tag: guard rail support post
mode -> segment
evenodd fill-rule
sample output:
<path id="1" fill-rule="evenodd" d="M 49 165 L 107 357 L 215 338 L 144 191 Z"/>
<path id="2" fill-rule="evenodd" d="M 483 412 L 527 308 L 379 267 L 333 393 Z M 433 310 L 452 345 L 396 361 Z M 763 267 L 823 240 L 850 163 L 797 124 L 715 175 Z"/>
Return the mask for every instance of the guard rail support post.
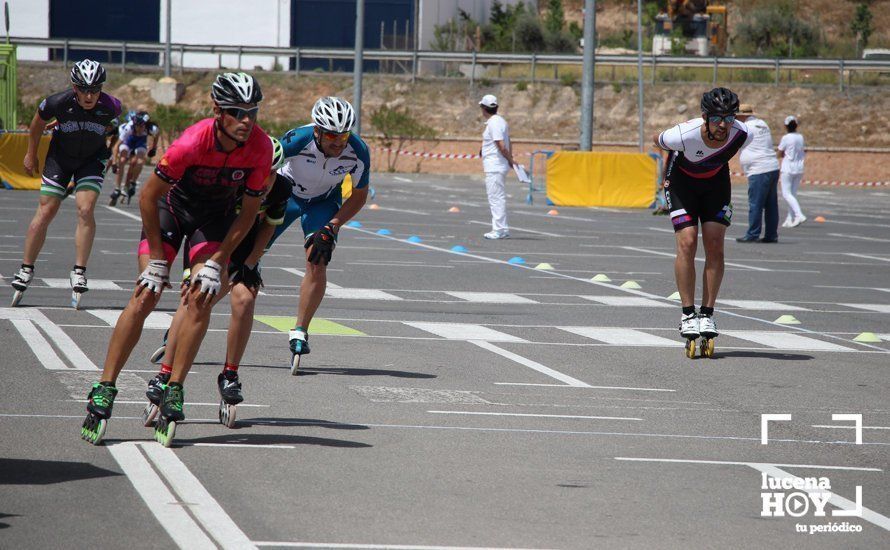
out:
<path id="1" fill-rule="evenodd" d="M 242 67 L 242 58 L 243 48 L 240 44 L 238 47 L 238 51 L 237 56 L 238 54 L 238 59 L 237 66 L 239 71 L 241 71 Z"/>
<path id="2" fill-rule="evenodd" d="M 844 83 L 844 60 L 840 58 L 839 63 L 839 88 L 840 92 L 844 92 L 845 88 Z"/>
<path id="3" fill-rule="evenodd" d="M 655 86 L 657 75 L 657 59 L 653 54 L 652 59 L 652 79 L 651 84 Z"/>
<path id="4" fill-rule="evenodd" d="M 714 55 L 713 66 L 713 76 L 712 78 L 713 86 L 717 86 L 718 74 L 718 57 Z"/>
<path id="5" fill-rule="evenodd" d="M 68 67 L 69 45 L 69 40 L 65 39 L 64 43 L 63 56 L 63 60 L 65 69 L 69 68 Z"/>
<path id="6" fill-rule="evenodd" d="M 472 61 L 471 68 L 470 85 L 472 91 L 475 87 L 475 81 L 476 63 L 477 51 L 474 49 L 472 52 Z"/>
<path id="7" fill-rule="evenodd" d="M 775 58 L 775 80 L 774 84 L 777 88 L 779 86 L 780 76 L 780 63 L 779 58 Z"/>
<path id="8" fill-rule="evenodd" d="M 182 75 L 184 70 L 184 60 L 185 48 L 183 44 L 180 44 L 180 56 L 179 71 L 180 75 Z"/>
<path id="9" fill-rule="evenodd" d="M 412 84 L 416 83 L 418 72 L 418 51 L 416 45 L 413 49 L 412 66 L 412 75 L 411 80 Z"/>
<path id="10" fill-rule="evenodd" d="M 534 84 L 536 79 L 536 52 L 532 52 L 531 69 L 531 80 L 532 84 Z"/>
<path id="11" fill-rule="evenodd" d="M 127 49 L 126 42 L 122 42 L 121 55 L 121 69 L 122 73 L 126 73 L 126 57 Z"/>
<path id="12" fill-rule="evenodd" d="M 301 55 L 300 48 L 298 47 L 294 49 L 295 64 L 294 73 L 295 71 L 295 76 L 299 77 L 299 74 L 301 69 L 300 64 L 301 66 Z"/>

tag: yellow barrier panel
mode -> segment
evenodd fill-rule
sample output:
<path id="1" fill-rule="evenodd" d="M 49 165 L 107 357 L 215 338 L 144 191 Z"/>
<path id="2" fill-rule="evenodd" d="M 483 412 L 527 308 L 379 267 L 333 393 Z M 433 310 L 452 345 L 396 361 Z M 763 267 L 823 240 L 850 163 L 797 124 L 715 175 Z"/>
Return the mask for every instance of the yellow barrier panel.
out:
<path id="1" fill-rule="evenodd" d="M 643 153 L 599 152 L 558 152 L 548 159 L 546 169 L 546 189 L 548 198 L 554 205 L 571 206 L 596 206 L 646 208 L 651 206 L 655 197 L 657 165 L 653 158 Z"/>
<path id="2" fill-rule="evenodd" d="M 18 134 L 2 133 L 0 137 L 0 179 L 3 187 L 22 190 L 39 190 L 41 182 L 40 173 L 35 177 L 28 177 L 24 171 L 23 161 L 28 145 L 28 134 Z M 42 172 L 51 137 L 46 135 L 41 137 L 38 150 L 39 168 Z"/>

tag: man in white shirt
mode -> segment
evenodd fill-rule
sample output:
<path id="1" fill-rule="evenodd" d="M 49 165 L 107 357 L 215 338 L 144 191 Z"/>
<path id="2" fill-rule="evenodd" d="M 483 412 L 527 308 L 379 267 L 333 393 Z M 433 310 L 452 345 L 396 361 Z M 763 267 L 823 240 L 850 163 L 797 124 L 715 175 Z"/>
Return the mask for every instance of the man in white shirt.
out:
<path id="1" fill-rule="evenodd" d="M 745 235 L 736 239 L 739 242 L 747 243 L 751 242 L 774 243 L 778 241 L 778 212 L 777 189 L 779 174 L 779 164 L 775 153 L 770 129 L 764 121 L 755 116 L 753 107 L 748 104 L 741 104 L 738 119 L 746 125 L 749 133 L 753 136 L 749 144 L 743 147 L 739 159 L 744 173 L 748 179 L 749 219 L 749 227 Z M 763 224 L 763 238 L 759 238 Z"/>
<path id="2" fill-rule="evenodd" d="M 479 104 L 486 122 L 480 154 L 482 156 L 487 194 L 492 215 L 492 231 L 484 234 L 485 239 L 502 239 L 510 237 L 507 221 L 506 204 L 505 179 L 506 174 L 515 163 L 512 154 L 509 135 L 509 129 L 507 123 L 503 117 L 497 114 L 498 108 L 498 101 L 494 95 L 488 94 L 483 97 Z"/>

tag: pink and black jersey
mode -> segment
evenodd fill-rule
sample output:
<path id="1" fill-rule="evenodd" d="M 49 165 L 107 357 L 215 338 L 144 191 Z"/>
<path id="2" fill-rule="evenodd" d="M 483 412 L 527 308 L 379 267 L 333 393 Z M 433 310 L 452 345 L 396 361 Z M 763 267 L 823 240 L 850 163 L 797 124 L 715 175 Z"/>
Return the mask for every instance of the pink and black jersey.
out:
<path id="1" fill-rule="evenodd" d="M 235 204 L 241 192 L 248 196 L 261 196 L 264 191 L 264 183 L 271 171 L 272 147 L 270 139 L 259 126 L 255 124 L 247 141 L 230 152 L 224 152 L 216 135 L 215 119 L 209 117 L 187 128 L 179 138 L 172 143 L 154 171 L 161 179 L 175 186 L 167 193 L 167 201 L 182 207 L 207 212 L 228 212 Z"/>
<path id="2" fill-rule="evenodd" d="M 658 139 L 659 145 L 664 149 L 677 152 L 673 165 L 690 177 L 697 179 L 706 179 L 716 177 L 722 170 L 726 170 L 728 179 L 728 162 L 740 149 L 752 139 L 745 125 L 738 120 L 734 121 L 727 138 L 719 148 L 710 148 L 701 137 L 701 128 L 705 121 L 701 118 L 696 118 L 680 124 L 661 133 Z"/>

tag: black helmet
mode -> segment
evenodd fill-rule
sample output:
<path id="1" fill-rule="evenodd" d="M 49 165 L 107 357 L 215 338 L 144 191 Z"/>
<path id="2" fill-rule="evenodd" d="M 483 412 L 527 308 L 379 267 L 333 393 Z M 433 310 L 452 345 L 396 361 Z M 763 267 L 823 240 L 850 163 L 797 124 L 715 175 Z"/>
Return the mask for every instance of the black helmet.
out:
<path id="1" fill-rule="evenodd" d="M 739 109 L 739 100 L 737 95 L 727 88 L 719 87 L 711 90 L 703 94 L 701 101 L 701 111 L 707 114 L 722 115 L 731 115 L 737 113 Z"/>
<path id="2" fill-rule="evenodd" d="M 222 106 L 229 106 L 237 104 L 257 104 L 264 98 L 259 83 L 255 78 L 248 74 L 243 72 L 237 73 L 224 73 L 217 76 L 211 87 L 211 97 L 216 104 Z"/>
<path id="3" fill-rule="evenodd" d="M 99 62 L 94 61 L 87 59 L 75 63 L 71 70 L 70 76 L 72 84 L 79 86 L 87 87 L 98 86 L 105 82 L 106 78 L 106 71 Z"/>

